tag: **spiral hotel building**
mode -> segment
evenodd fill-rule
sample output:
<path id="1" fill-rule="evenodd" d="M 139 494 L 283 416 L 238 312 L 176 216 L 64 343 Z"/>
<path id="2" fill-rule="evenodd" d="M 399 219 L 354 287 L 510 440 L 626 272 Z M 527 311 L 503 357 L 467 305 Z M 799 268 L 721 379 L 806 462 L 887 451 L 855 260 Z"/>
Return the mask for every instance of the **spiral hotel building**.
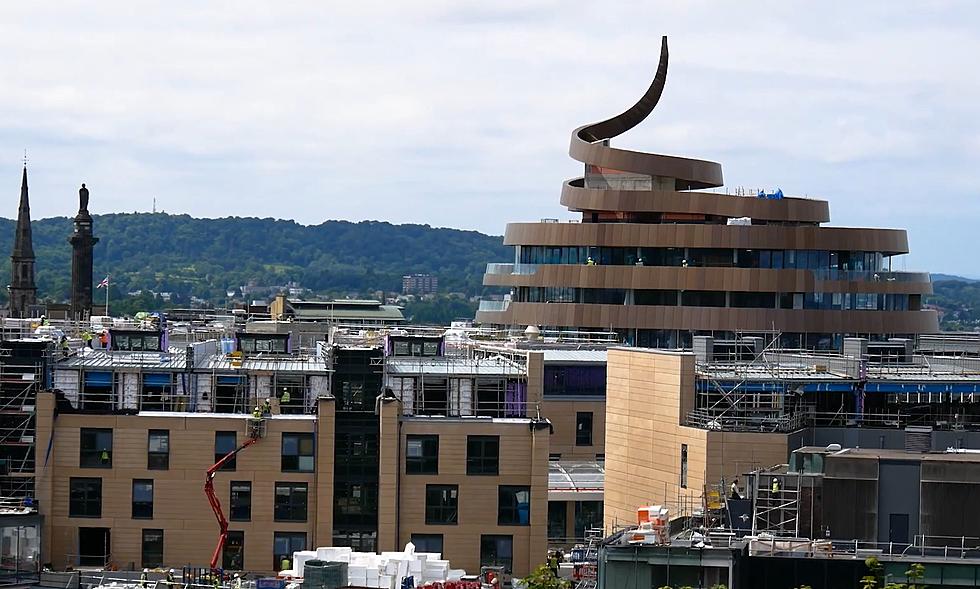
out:
<path id="1" fill-rule="evenodd" d="M 894 229 L 824 227 L 830 218 L 827 201 L 783 196 L 781 192 L 733 195 L 709 191 L 723 186 L 721 165 L 715 162 L 612 148 L 608 140 L 633 128 L 651 113 L 663 92 L 668 64 L 667 37 L 663 38 L 659 66 L 652 84 L 636 104 L 616 117 L 576 129 L 571 137 L 570 157 L 585 164 L 585 176 L 567 181 L 562 188 L 561 204 L 582 216 L 579 222 L 508 223 L 503 242 L 516 248 L 514 264 L 489 264 L 483 284 L 511 288 L 509 301 L 484 301 L 476 320 L 485 325 L 580 331 L 614 331 L 623 342 L 649 347 L 690 347 L 693 335 L 779 337 L 781 347 L 839 348 L 843 337 L 851 335 L 877 340 L 938 331 L 937 313 L 922 308 L 922 296 L 933 293 L 928 273 L 892 272 L 892 258 L 909 252 L 906 231 Z"/>

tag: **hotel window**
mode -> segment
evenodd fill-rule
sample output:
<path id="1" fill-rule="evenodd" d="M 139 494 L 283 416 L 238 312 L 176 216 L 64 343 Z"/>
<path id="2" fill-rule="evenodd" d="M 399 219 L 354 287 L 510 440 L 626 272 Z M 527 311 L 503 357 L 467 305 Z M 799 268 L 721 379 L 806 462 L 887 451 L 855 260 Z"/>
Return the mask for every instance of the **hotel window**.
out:
<path id="1" fill-rule="evenodd" d="M 230 510 L 229 519 L 232 521 L 250 521 L 251 517 L 251 481 L 231 481 L 230 486 Z"/>
<path id="2" fill-rule="evenodd" d="M 153 519 L 153 480 L 143 479 L 134 479 L 132 483 L 132 519 Z"/>
<path id="3" fill-rule="evenodd" d="M 314 472 L 314 441 L 312 433 L 283 433 L 281 448 L 281 472 Z"/>
<path id="4" fill-rule="evenodd" d="M 243 570 L 244 544 L 244 531 L 228 531 L 222 554 L 222 567 L 226 570 L 238 571 Z"/>
<path id="5" fill-rule="evenodd" d="M 438 474 L 439 435 L 408 435 L 406 441 L 406 474 Z"/>
<path id="6" fill-rule="evenodd" d="M 499 436 L 467 436 L 467 475 L 497 475 L 499 471 Z"/>
<path id="7" fill-rule="evenodd" d="M 94 428 L 80 428 L 80 468 L 112 468 L 112 457 L 113 435 L 112 429 Z"/>
<path id="8" fill-rule="evenodd" d="M 148 432 L 148 447 L 147 466 L 148 470 L 169 470 L 169 430 L 157 430 L 155 429 Z"/>
<path id="9" fill-rule="evenodd" d="M 307 506 L 308 492 L 307 483 L 297 483 L 277 482 L 275 486 L 275 498 L 274 517 L 275 521 L 290 521 L 303 522 L 307 521 Z"/>
<path id="10" fill-rule="evenodd" d="M 216 431 L 215 436 L 214 463 L 216 463 L 229 453 L 234 451 L 237 447 L 237 433 L 233 431 Z M 233 457 L 221 467 L 220 471 L 236 471 L 236 458 Z"/>
<path id="11" fill-rule="evenodd" d="M 415 546 L 416 553 L 443 553 L 443 534 L 411 534 L 411 541 Z"/>
<path id="12" fill-rule="evenodd" d="M 500 485 L 498 489 L 498 525 L 515 525 L 524 526 L 529 525 L 530 513 L 530 488 L 526 486 Z"/>
<path id="13" fill-rule="evenodd" d="M 593 446 L 593 412 L 577 412 L 576 417 L 576 446 Z"/>
<path id="14" fill-rule="evenodd" d="M 513 536 L 507 535 L 481 535 L 480 562 L 481 567 L 485 566 L 489 566 L 493 567 L 502 566 L 508 574 L 512 572 L 513 556 Z"/>
<path id="15" fill-rule="evenodd" d="M 680 477 L 680 488 L 687 488 L 688 480 L 688 444 L 681 444 L 681 454 Z"/>
<path id="16" fill-rule="evenodd" d="M 71 477 L 70 482 L 69 511 L 69 517 L 80 517 L 97 518 L 101 517 L 102 497 L 102 478 L 81 478 Z"/>
<path id="17" fill-rule="evenodd" d="M 276 571 L 280 570 L 283 559 L 289 559 L 292 565 L 293 552 L 306 550 L 306 534 L 302 532 L 274 532 L 274 563 L 272 569 Z"/>
<path id="18" fill-rule="evenodd" d="M 143 568 L 154 568 L 162 566 L 164 561 L 163 557 L 164 547 L 164 531 L 161 529 L 142 529 L 142 536 L 141 559 Z"/>
<path id="19" fill-rule="evenodd" d="M 563 501 L 548 501 L 548 510 L 547 535 L 549 539 L 562 539 L 566 537 L 567 531 L 567 502 Z"/>
<path id="20" fill-rule="evenodd" d="M 458 485 L 426 485 L 425 521 L 426 525 L 454 525 L 458 523 Z"/>
<path id="21" fill-rule="evenodd" d="M 575 504 L 574 534 L 576 539 L 582 539 L 586 537 L 589 529 L 590 528 L 603 526 L 603 501 L 576 501 Z"/>

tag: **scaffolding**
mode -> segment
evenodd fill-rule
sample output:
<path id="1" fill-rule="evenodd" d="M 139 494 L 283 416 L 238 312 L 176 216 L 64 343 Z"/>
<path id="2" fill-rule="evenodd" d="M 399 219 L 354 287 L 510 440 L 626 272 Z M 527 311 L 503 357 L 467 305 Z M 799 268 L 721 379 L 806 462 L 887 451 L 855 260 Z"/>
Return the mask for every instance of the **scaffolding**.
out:
<path id="1" fill-rule="evenodd" d="M 758 470 L 748 475 L 752 504 L 752 535 L 767 534 L 776 537 L 785 537 L 798 538 L 800 533 L 800 494 L 802 486 L 802 474 L 787 472 L 784 466 Z"/>
<path id="2" fill-rule="evenodd" d="M 0 348 L 0 495 L 17 498 L 35 497 L 36 447 L 36 411 L 37 393 L 46 386 L 46 369 L 52 348 L 43 342 L 31 342 L 23 344 L 5 341 Z"/>

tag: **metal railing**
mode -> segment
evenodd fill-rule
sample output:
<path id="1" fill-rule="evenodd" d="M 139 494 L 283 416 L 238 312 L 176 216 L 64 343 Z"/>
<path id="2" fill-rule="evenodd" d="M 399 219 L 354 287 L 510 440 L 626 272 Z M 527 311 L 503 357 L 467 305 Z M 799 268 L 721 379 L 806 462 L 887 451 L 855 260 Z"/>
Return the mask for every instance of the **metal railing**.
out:
<path id="1" fill-rule="evenodd" d="M 960 559 L 980 560 L 980 538 L 968 537 L 922 536 L 916 535 L 911 543 L 887 542 L 876 542 L 856 540 L 817 540 L 805 538 L 772 537 L 768 538 L 748 538 L 750 555 L 755 556 L 787 557 L 795 558 L 805 555 L 809 557 L 829 557 L 840 556 L 865 557 L 874 556 L 888 559 L 941 560 Z M 936 541 L 936 545 L 927 545 L 931 541 Z"/>
<path id="2" fill-rule="evenodd" d="M 478 401 L 474 398 L 468 402 L 458 399 L 428 401 L 416 399 L 410 406 L 403 403 L 403 415 L 415 417 L 479 417 L 502 418 L 536 418 L 540 415 L 541 409 L 540 402 L 531 402 L 522 400 L 512 401 Z"/>
<path id="3" fill-rule="evenodd" d="M 532 275 L 536 273 L 539 265 L 530 263 L 488 263 L 485 273 L 491 275 Z"/>
<path id="4" fill-rule="evenodd" d="M 500 312 L 505 311 L 509 308 L 510 301 L 481 300 L 479 304 L 478 311 L 483 312 Z"/>

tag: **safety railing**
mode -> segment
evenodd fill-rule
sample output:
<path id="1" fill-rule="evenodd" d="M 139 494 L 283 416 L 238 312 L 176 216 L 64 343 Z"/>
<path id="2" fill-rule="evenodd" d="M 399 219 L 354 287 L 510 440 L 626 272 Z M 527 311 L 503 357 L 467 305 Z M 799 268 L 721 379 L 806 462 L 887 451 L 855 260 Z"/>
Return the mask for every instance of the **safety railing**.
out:
<path id="1" fill-rule="evenodd" d="M 523 263 L 488 263 L 486 270 L 486 274 L 493 275 L 532 275 L 536 273 L 538 269 L 539 264 Z"/>
<path id="2" fill-rule="evenodd" d="M 540 414 L 540 403 L 521 400 L 505 401 L 484 401 L 451 399 L 447 401 L 417 400 L 409 406 L 403 401 L 403 412 L 404 416 L 421 417 L 479 417 L 502 418 L 537 418 Z"/>
<path id="3" fill-rule="evenodd" d="M 970 537 L 922 536 L 916 535 L 911 543 L 895 542 L 875 542 L 855 540 L 817 540 L 805 538 L 774 537 L 762 538 L 748 538 L 750 555 L 797 558 L 803 555 L 810 557 L 850 556 L 863 558 L 873 556 L 880 558 L 910 560 L 980 560 L 980 538 Z"/>
<path id="4" fill-rule="evenodd" d="M 481 300 L 479 304 L 478 311 L 485 312 L 500 312 L 505 311 L 509 308 L 510 301 L 505 300 L 501 301 L 489 300 Z"/>

